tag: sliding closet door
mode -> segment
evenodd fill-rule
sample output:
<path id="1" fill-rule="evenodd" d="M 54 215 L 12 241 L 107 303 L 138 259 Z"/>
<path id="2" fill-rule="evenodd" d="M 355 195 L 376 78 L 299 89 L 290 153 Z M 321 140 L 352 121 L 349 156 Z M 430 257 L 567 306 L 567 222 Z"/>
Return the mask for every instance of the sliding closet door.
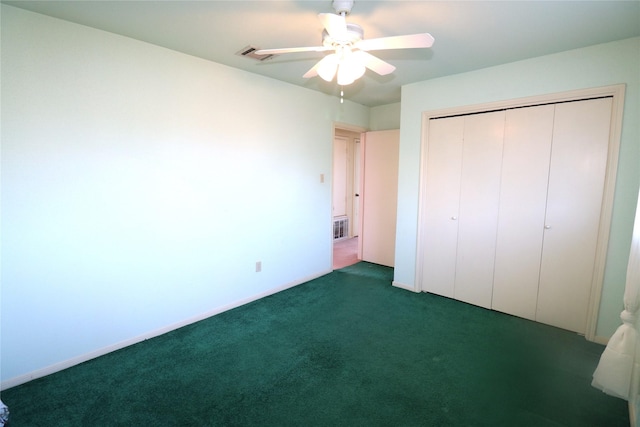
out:
<path id="1" fill-rule="evenodd" d="M 508 110 L 506 114 L 501 188 L 492 303 L 493 309 L 535 321 L 543 236 L 554 113 L 554 104 Z"/>
<path id="2" fill-rule="evenodd" d="M 460 189 L 460 200 L 455 284 L 454 289 L 454 297 L 459 300 L 487 308 L 491 307 L 492 288 L 500 188 L 505 111 L 493 112 L 466 116 L 465 120 Z"/>
<path id="3" fill-rule="evenodd" d="M 424 203 L 424 251 L 422 281 L 422 290 L 449 297 L 454 297 L 454 283 L 455 277 L 460 183 L 461 178 L 464 116 L 429 120 L 427 164 Z"/>
<path id="4" fill-rule="evenodd" d="M 557 104 L 555 113 L 547 206 L 536 320 L 545 323 L 581 333 L 585 332 L 587 313 L 592 282 L 607 159 L 612 99 L 608 98 Z"/>

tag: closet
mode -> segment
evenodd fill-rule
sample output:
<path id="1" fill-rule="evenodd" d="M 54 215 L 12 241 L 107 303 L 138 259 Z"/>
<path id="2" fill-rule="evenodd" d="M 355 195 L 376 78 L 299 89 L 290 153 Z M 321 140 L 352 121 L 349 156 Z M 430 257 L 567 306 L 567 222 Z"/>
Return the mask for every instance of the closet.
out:
<path id="1" fill-rule="evenodd" d="M 581 333 L 585 332 L 595 262 L 606 173 L 612 105 L 612 97 L 506 109 L 498 111 L 429 119 L 428 123 L 426 165 L 422 211 L 422 290 Z"/>

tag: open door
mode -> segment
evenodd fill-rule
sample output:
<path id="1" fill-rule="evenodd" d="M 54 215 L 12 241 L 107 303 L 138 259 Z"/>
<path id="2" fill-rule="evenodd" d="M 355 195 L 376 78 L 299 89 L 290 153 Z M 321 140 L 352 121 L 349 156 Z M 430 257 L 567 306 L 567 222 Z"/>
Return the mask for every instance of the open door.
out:
<path id="1" fill-rule="evenodd" d="M 399 145 L 399 129 L 363 133 L 361 140 L 362 171 L 361 216 L 361 231 L 359 241 L 359 258 L 364 261 L 394 267 L 397 207 Z"/>

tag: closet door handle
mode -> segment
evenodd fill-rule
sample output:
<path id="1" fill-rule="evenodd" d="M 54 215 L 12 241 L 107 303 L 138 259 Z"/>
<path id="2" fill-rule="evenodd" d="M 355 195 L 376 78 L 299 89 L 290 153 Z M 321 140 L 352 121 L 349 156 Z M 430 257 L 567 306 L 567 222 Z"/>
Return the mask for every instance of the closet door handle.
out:
<path id="1" fill-rule="evenodd" d="M 452 220 L 457 220 L 457 217 L 456 216 L 452 216 L 451 219 Z"/>
<path id="2" fill-rule="evenodd" d="M 547 229 L 551 229 L 551 226 L 549 225 L 545 225 L 544 228 Z"/>

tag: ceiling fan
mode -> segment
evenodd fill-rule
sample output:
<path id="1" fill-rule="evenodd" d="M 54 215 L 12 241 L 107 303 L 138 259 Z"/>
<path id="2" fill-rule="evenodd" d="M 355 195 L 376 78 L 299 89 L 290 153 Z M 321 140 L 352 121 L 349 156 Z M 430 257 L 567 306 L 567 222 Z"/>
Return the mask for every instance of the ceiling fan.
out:
<path id="1" fill-rule="evenodd" d="M 301 52 L 316 52 L 335 51 L 325 56 L 303 75 L 304 79 L 319 76 L 327 81 L 332 81 L 337 74 L 337 83 L 342 86 L 351 84 L 365 73 L 366 67 L 380 75 L 386 75 L 392 73 L 396 67 L 372 55 L 368 51 L 395 49 L 418 48 L 428 48 L 433 45 L 434 39 L 429 33 L 387 37 L 364 40 L 364 32 L 361 26 L 346 22 L 346 16 L 350 13 L 355 0 L 334 0 L 332 4 L 336 13 L 320 13 L 318 16 L 324 28 L 322 35 L 322 46 L 272 49 L 262 49 L 255 51 L 258 55 L 294 53 Z"/>

